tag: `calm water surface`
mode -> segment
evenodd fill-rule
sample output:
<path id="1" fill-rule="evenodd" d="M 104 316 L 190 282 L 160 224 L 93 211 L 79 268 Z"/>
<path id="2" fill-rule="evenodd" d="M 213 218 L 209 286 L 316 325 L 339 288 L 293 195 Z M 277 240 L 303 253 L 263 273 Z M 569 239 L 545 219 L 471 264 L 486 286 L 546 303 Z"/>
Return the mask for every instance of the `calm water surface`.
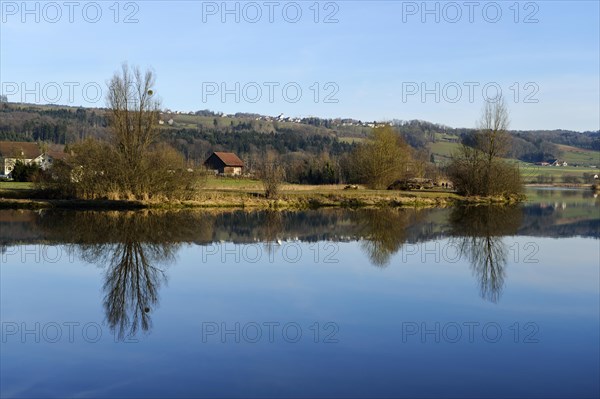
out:
<path id="1" fill-rule="evenodd" d="M 585 190 L 530 190 L 530 202 L 519 207 L 485 207 L 425 210 L 326 210 L 295 212 L 149 212 L 0 211 L 0 315 L 2 326 L 0 365 L 0 393 L 2 397 L 558 397 L 598 397 L 600 393 L 600 199 Z"/>

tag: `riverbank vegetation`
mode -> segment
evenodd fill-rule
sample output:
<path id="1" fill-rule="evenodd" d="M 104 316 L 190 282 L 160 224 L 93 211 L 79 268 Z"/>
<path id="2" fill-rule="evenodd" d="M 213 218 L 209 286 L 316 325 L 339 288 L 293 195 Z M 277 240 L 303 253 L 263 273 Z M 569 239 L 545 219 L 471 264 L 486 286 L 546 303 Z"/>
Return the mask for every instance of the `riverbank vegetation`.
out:
<path id="1" fill-rule="evenodd" d="M 42 209 L 47 208 L 92 209 L 135 209 L 146 208 L 155 209 L 216 208 L 277 209 L 308 209 L 330 207 L 360 208 L 365 207 L 375 208 L 390 207 L 395 208 L 412 207 L 445 207 L 463 204 L 503 204 L 514 203 L 523 198 L 517 196 L 465 197 L 448 190 L 441 189 L 412 191 L 374 190 L 361 185 L 355 190 L 345 189 L 346 185 L 300 185 L 285 183 L 280 185 L 277 198 L 272 200 L 264 195 L 263 183 L 259 180 L 249 179 L 208 177 L 202 187 L 197 190 L 193 198 L 164 201 L 154 197 L 142 200 L 90 199 L 64 199 L 48 196 L 48 192 L 39 190 L 31 183 L 0 182 L 0 208 Z"/>
<path id="2" fill-rule="evenodd" d="M 449 177 L 453 182 L 458 193 L 469 196 L 476 195 L 484 196 L 520 194 L 523 189 L 523 182 L 517 163 L 506 161 L 505 157 L 510 146 L 511 136 L 507 133 L 509 122 L 508 112 L 504 100 L 500 97 L 494 102 L 487 102 L 484 108 L 478 130 L 470 139 L 472 145 L 463 144 L 459 153 L 454 154 L 447 170 Z"/>
<path id="3" fill-rule="evenodd" d="M 121 71 L 114 74 L 108 85 L 107 103 L 109 108 L 108 118 L 109 130 L 106 139 L 88 138 L 69 147 L 70 155 L 55 164 L 40 181 L 40 189 L 53 192 L 57 197 L 83 199 L 148 200 L 153 198 L 162 199 L 183 199 L 192 194 L 202 180 L 201 174 L 187 167 L 183 156 L 167 144 L 159 141 L 159 123 L 160 101 L 154 92 L 155 78 L 153 73 L 149 70 L 144 73 L 137 67 L 131 68 L 125 63 Z"/>
<path id="4" fill-rule="evenodd" d="M 231 121 L 228 133 L 220 133 L 224 121 L 214 117 L 209 149 L 218 150 L 239 149 L 239 141 L 247 144 L 240 152 L 244 161 L 244 179 L 213 179 L 200 163 L 207 152 L 196 146 L 192 137 L 182 140 L 165 135 L 165 120 L 170 114 L 161 109 L 160 100 L 155 91 L 155 77 L 152 72 L 125 65 L 108 83 L 107 108 L 102 115 L 103 133 L 82 136 L 65 147 L 66 154 L 44 171 L 23 171 L 24 180 L 36 180 L 36 190 L 30 191 L 31 198 L 50 201 L 118 201 L 153 206 L 166 203 L 171 206 L 274 206 L 304 207 L 309 206 L 372 206 L 414 203 L 446 205 L 458 200 L 510 202 L 522 198 L 523 170 L 518 162 L 508 160 L 516 140 L 521 140 L 508 131 L 508 111 L 502 98 L 486 103 L 478 128 L 459 132 L 462 144 L 448 153 L 443 164 L 427 147 L 427 140 L 437 140 L 440 133 L 432 131 L 424 132 L 418 129 L 420 125 L 399 123 L 371 124 L 348 122 L 344 124 L 360 130 L 356 140 L 344 141 L 326 132 L 337 126 L 331 123 L 319 123 L 317 119 L 295 121 L 293 125 L 307 124 L 310 128 L 301 135 L 292 130 L 287 120 L 265 120 L 259 115 L 246 128 L 260 130 L 261 138 L 248 143 L 247 138 L 253 135 Z M 21 191 L 12 201 L 24 199 Z M 246 182 L 252 182 L 250 188 L 241 188 Z M 200 132 L 204 131 L 204 125 L 197 125 Z M 223 139 L 231 147 L 223 148 Z"/>

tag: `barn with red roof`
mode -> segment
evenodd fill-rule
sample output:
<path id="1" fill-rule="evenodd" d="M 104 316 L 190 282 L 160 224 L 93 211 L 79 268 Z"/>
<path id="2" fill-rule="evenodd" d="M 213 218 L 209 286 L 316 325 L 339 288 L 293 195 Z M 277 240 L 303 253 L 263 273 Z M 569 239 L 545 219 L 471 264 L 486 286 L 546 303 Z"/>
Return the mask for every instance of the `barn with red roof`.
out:
<path id="1" fill-rule="evenodd" d="M 204 166 L 208 169 L 213 171 L 217 174 L 221 174 L 234 176 L 242 174 L 244 166 L 244 162 L 235 154 L 230 152 L 213 152 L 204 163 Z"/>

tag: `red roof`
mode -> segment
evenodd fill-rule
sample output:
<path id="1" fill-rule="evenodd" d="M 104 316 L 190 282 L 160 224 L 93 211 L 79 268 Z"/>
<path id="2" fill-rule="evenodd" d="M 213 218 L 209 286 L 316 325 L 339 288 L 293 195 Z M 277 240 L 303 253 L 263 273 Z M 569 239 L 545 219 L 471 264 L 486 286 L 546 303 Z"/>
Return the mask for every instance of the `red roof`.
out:
<path id="1" fill-rule="evenodd" d="M 17 158 L 34 159 L 42 154 L 39 144 L 34 142 L 20 142 L 0 141 L 0 156 L 6 158 Z M 46 144 L 46 154 L 56 159 L 64 159 L 68 154 L 64 153 L 64 145 L 56 144 Z"/>
<path id="2" fill-rule="evenodd" d="M 22 157 L 26 159 L 33 159 L 41 155 L 40 149 L 37 143 L 33 142 L 20 142 L 0 141 L 0 156 L 7 158 L 18 158 Z"/>
<path id="3" fill-rule="evenodd" d="M 237 167 L 243 167 L 244 165 L 243 161 L 237 157 L 238 156 L 233 153 L 225 152 L 214 152 L 213 154 L 219 158 L 226 165 L 224 166 Z"/>
<path id="4" fill-rule="evenodd" d="M 48 152 L 47 150 L 47 155 L 54 159 L 61 160 L 66 159 L 69 154 L 64 152 L 65 151 L 55 151 L 49 150 Z"/>

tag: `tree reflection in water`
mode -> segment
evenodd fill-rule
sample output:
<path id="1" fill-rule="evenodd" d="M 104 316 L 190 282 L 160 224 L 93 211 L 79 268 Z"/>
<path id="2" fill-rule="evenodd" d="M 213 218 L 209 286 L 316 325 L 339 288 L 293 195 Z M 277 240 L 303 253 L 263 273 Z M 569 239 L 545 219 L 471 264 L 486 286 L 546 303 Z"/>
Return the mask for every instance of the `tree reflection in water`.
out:
<path id="1" fill-rule="evenodd" d="M 189 220 L 185 223 L 185 216 L 181 214 L 138 212 L 81 212 L 64 214 L 63 226 L 77 227 L 72 234 L 66 230 L 61 232 L 64 238 L 75 243 L 72 248 L 80 253 L 82 259 L 88 262 L 105 268 L 104 297 L 104 305 L 107 324 L 119 339 L 135 335 L 140 329 L 145 332 L 149 331 L 152 325 L 151 318 L 152 311 L 158 306 L 160 286 L 167 281 L 164 267 L 175 261 L 175 254 L 182 241 L 182 237 L 191 237 L 186 227 L 190 225 Z"/>
<path id="2" fill-rule="evenodd" d="M 419 213 L 419 211 L 401 209 L 366 209 L 356 211 L 354 215 L 354 221 L 358 226 L 357 232 L 361 240 L 361 246 L 373 264 L 379 267 L 386 267 L 389 263 L 391 256 L 399 250 L 407 239 L 407 228 L 411 223 L 415 223 Z"/>
<path id="3" fill-rule="evenodd" d="M 283 213 L 278 211 L 273 211 L 265 211 L 262 215 L 262 222 L 256 230 L 255 236 L 264 243 L 264 247 L 268 254 L 273 254 L 276 250 L 276 244 L 280 242 L 285 230 L 284 227 L 284 220 Z"/>
<path id="4" fill-rule="evenodd" d="M 479 285 L 482 298 L 495 303 L 499 301 L 504 284 L 508 250 L 502 239 L 505 236 L 516 235 L 522 222 L 523 212 L 519 206 L 477 206 L 475 207 L 459 207 L 451 209 L 449 218 L 450 228 L 446 233 L 451 236 L 452 244 L 458 248 L 461 257 L 468 260 Z M 399 251 L 404 243 L 434 239 L 434 234 L 430 238 L 418 236 L 418 232 L 424 230 L 415 228 L 422 220 L 427 211 L 400 209 L 373 209 L 371 210 L 359 210 L 354 213 L 353 221 L 357 226 L 357 233 L 361 239 L 361 247 L 375 266 L 384 267 L 388 265 L 392 255 Z"/>
<path id="5" fill-rule="evenodd" d="M 467 207 L 452 209 L 449 216 L 450 227 L 437 221 L 428 220 L 429 210 L 403 209 L 362 209 L 353 211 L 261 212 L 235 212 L 231 213 L 123 211 L 111 212 L 50 212 L 37 219 L 48 239 L 69 244 L 72 249 L 79 252 L 84 260 L 105 268 L 104 305 L 107 323 L 120 338 L 151 329 L 151 313 L 159 305 L 159 289 L 167 280 L 164 268 L 175 260 L 175 255 L 180 245 L 192 242 L 202 245 L 219 241 L 231 241 L 239 244 L 262 241 L 272 252 L 277 241 L 300 237 L 309 242 L 339 237 L 359 239 L 361 247 L 375 266 L 386 267 L 392 255 L 400 250 L 405 242 L 426 241 L 449 235 L 460 250 L 462 255 L 468 258 L 481 288 L 481 296 L 493 302 L 498 302 L 504 282 L 507 249 L 502 240 L 502 236 L 515 235 L 521 223 L 522 211 L 517 207 Z"/>
<path id="6" fill-rule="evenodd" d="M 459 249 L 461 257 L 465 256 L 469 259 L 474 274 L 479 284 L 481 297 L 496 304 L 500 298 L 504 284 L 505 272 L 508 250 L 502 239 L 503 236 L 515 235 L 522 222 L 522 208 L 515 206 L 478 206 L 476 207 L 461 207 L 453 209 L 450 215 L 452 241 Z"/>
<path id="7" fill-rule="evenodd" d="M 104 306 L 109 327 L 122 339 L 127 335 L 135 336 L 140 326 L 143 331 L 148 331 L 151 327 L 150 313 L 158 304 L 158 291 L 162 283 L 166 281 L 165 271 L 156 265 L 165 264 L 173 260 L 173 247 L 165 245 L 154 245 L 131 241 L 119 243 L 105 248 L 110 255 L 103 263 L 107 265 L 106 277 L 104 285 L 105 296 L 104 301 Z M 98 260 L 92 259 L 95 264 Z"/>
<path id="8" fill-rule="evenodd" d="M 170 233 L 177 228 L 177 217 L 171 218 L 157 215 L 149 216 L 139 212 L 115 213 L 110 217 L 100 217 L 94 224 L 98 236 L 113 237 L 112 242 L 100 243 L 93 243 L 80 249 L 82 256 L 86 261 L 106 267 L 104 287 L 104 305 L 107 323 L 113 332 L 121 339 L 128 335 L 133 336 L 140 330 L 147 332 L 151 327 L 151 313 L 158 305 L 160 286 L 167 281 L 164 267 L 174 261 L 178 244 L 171 240 Z"/>

